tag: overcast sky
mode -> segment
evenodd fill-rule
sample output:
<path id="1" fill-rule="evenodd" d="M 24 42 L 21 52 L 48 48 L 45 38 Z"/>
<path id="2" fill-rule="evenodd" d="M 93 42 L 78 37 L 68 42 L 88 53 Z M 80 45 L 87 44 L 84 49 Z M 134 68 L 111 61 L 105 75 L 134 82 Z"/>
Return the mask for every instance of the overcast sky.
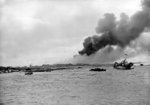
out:
<path id="1" fill-rule="evenodd" d="M 129 16 L 141 9 L 141 0 L 0 0 L 0 65 L 8 65 L 19 66 L 33 64 L 31 65 L 46 64 L 50 64 L 62 62 L 70 58 L 74 55 L 78 53 L 78 51 L 82 49 L 82 44 L 85 37 L 96 34 L 95 30 L 96 24 L 97 26 L 98 19 L 102 17 L 104 13 L 114 13 L 119 18 L 119 14 L 123 12 L 129 15 Z"/>

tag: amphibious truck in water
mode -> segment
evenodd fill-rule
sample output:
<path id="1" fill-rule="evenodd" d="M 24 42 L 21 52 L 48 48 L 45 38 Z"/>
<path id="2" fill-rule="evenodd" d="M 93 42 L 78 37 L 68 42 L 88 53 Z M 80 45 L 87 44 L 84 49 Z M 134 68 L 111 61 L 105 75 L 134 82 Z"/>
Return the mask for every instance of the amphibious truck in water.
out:
<path id="1" fill-rule="evenodd" d="M 126 59 L 124 59 L 124 60 L 118 63 L 119 62 L 115 62 L 113 66 L 114 66 L 115 69 L 125 69 L 125 70 L 129 69 L 133 69 L 133 65 L 135 65 L 131 62 L 126 61 Z"/>

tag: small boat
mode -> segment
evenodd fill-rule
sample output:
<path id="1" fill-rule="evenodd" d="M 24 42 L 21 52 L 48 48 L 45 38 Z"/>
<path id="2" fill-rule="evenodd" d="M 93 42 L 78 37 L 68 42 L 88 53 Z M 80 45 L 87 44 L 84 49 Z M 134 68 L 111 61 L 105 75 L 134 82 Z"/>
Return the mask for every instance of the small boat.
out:
<path id="1" fill-rule="evenodd" d="M 30 68 L 27 68 L 25 72 L 25 75 L 32 75 L 33 73 Z"/>
<path id="2" fill-rule="evenodd" d="M 25 72 L 25 75 L 32 75 L 34 73 L 32 72 Z"/>
<path id="3" fill-rule="evenodd" d="M 95 68 L 93 69 L 89 70 L 91 71 L 106 71 L 106 69 L 100 68 Z"/>

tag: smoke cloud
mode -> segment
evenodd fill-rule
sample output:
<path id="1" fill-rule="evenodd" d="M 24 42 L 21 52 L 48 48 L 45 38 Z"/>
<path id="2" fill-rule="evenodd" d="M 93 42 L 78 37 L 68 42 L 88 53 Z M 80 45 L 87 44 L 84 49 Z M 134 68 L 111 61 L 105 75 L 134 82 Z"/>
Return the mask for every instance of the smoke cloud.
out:
<path id="1" fill-rule="evenodd" d="M 100 35 L 96 35 L 86 38 L 84 41 L 83 46 L 84 48 L 80 51 L 79 52 L 80 55 L 88 55 L 88 56 L 93 54 L 106 47 L 107 46 L 117 46 L 123 49 L 127 46 L 131 44 L 131 42 L 138 38 L 143 32 L 147 31 L 150 25 L 150 0 L 143 0 L 142 3 L 142 10 L 137 12 L 129 18 L 125 13 L 122 13 L 120 16 L 120 20 L 118 21 L 113 13 L 106 13 L 103 18 L 100 19 L 96 28 L 96 33 Z"/>
<path id="2" fill-rule="evenodd" d="M 83 55 L 82 56 L 78 55 L 74 56 L 74 60 L 73 58 L 72 63 L 76 63 L 75 64 L 79 63 L 83 64 L 81 63 L 86 64 L 100 64 L 111 63 L 117 59 L 121 58 L 121 57 L 125 55 L 121 52 L 123 52 L 125 50 L 119 47 L 116 47 L 116 48 L 113 46 L 107 46 L 104 48 L 100 50 L 102 51 L 98 51 L 98 52 L 97 54 L 93 54 L 89 56 Z"/>

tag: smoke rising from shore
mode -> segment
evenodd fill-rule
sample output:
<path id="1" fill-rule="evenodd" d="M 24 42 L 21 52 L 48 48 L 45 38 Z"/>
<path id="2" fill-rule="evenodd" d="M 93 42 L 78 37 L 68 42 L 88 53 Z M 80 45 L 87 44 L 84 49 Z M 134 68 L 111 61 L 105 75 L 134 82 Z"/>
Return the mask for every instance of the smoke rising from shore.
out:
<path id="1" fill-rule="evenodd" d="M 117 46 L 123 49 L 127 46 L 131 44 L 131 42 L 138 38 L 142 33 L 150 27 L 150 0 L 146 0 L 142 1 L 142 10 L 137 12 L 132 16 L 130 18 L 124 13 L 123 12 L 120 16 L 120 20 L 118 22 L 114 14 L 110 13 L 106 13 L 103 18 L 100 19 L 96 28 L 96 33 L 101 35 L 96 35 L 89 37 L 84 40 L 83 46 L 84 48 L 80 51 L 79 52 L 80 55 L 89 55 L 87 56 L 94 54 L 107 46 Z"/>

